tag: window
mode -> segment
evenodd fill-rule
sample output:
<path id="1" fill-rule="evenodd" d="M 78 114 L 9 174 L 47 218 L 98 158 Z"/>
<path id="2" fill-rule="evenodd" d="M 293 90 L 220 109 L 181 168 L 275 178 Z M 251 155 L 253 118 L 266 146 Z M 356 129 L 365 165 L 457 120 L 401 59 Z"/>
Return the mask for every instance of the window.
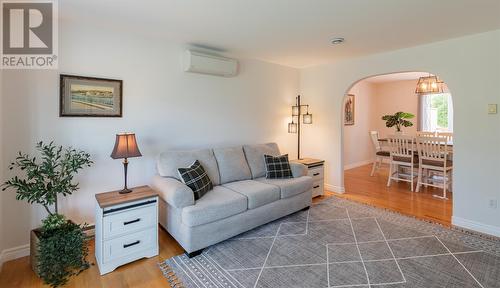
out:
<path id="1" fill-rule="evenodd" d="M 428 94 L 420 96 L 420 113 L 419 117 L 420 121 L 420 131 L 442 131 L 453 132 L 453 108 L 452 101 L 450 93 L 440 93 L 438 94 Z"/>

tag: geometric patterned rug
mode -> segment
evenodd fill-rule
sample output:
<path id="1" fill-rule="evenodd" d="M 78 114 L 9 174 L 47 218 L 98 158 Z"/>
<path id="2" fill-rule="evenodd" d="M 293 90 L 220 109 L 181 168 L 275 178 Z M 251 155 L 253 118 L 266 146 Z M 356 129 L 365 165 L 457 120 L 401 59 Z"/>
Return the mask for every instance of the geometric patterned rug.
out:
<path id="1" fill-rule="evenodd" d="M 232 287 L 245 288 L 268 287 L 276 288 L 305 287 L 309 288 L 348 287 L 385 287 L 389 288 L 410 287 L 500 287 L 500 241 L 475 235 L 370 206 L 335 197 L 312 205 L 308 211 L 302 211 L 267 224 L 205 249 L 201 255 L 190 259 L 184 255 L 174 257 L 159 264 L 160 268 L 173 287 Z"/>

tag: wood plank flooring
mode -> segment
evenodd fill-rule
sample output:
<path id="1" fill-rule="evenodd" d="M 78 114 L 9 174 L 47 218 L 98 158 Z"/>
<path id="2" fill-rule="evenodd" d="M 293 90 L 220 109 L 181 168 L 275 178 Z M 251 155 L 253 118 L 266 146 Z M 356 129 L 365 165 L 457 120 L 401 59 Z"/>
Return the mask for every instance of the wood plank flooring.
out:
<path id="1" fill-rule="evenodd" d="M 345 171 L 345 177 L 346 193 L 341 195 L 330 192 L 326 192 L 324 196 L 314 198 L 314 203 L 335 195 L 343 198 L 397 211 L 401 213 L 436 222 L 449 226 L 451 222 L 452 203 L 451 199 L 447 201 L 437 199 L 432 197 L 432 193 L 440 193 L 439 189 L 430 188 L 418 193 L 409 192 L 409 187 L 407 183 L 394 183 L 389 189 L 385 186 L 387 178 L 388 169 L 380 169 L 374 177 L 369 176 L 371 166 L 369 165 Z M 72 278 L 66 287 L 70 288 L 77 287 L 111 287 L 115 288 L 124 287 L 170 287 L 158 267 L 157 263 L 184 252 L 176 241 L 164 229 L 159 229 L 159 242 L 160 252 L 158 256 L 148 259 L 143 259 L 121 267 L 106 275 L 100 276 L 97 266 L 93 266 L 77 276 Z M 42 282 L 31 270 L 28 256 L 5 263 L 0 274 L 0 287 L 47 287 Z M 95 263 L 94 252 L 94 244 L 93 239 L 90 243 L 89 256 L 92 262 Z"/>
<path id="2" fill-rule="evenodd" d="M 371 165 L 367 165 L 345 171 L 344 184 L 346 192 L 343 194 L 335 194 L 336 196 L 371 205 L 396 211 L 403 214 L 438 223 L 448 227 L 451 226 L 452 206 L 452 193 L 448 193 L 449 200 L 444 200 L 433 197 L 432 194 L 442 194 L 442 189 L 430 187 L 424 188 L 418 193 L 410 191 L 410 184 L 406 182 L 392 182 L 391 187 L 387 187 L 388 171 L 387 164 L 378 170 L 373 177 L 370 177 Z"/>

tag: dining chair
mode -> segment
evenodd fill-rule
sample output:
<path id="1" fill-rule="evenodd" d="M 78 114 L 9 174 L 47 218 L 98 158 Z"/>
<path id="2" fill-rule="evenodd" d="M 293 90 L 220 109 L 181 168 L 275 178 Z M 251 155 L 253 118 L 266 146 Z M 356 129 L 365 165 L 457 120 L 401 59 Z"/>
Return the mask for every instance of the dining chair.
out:
<path id="1" fill-rule="evenodd" d="M 375 151 L 375 153 L 370 176 L 373 176 L 375 171 L 379 169 L 380 169 L 381 165 L 382 165 L 383 159 L 389 159 L 390 157 L 390 152 L 388 151 L 383 150 L 380 144 L 379 139 L 379 135 L 378 131 L 371 131 L 369 132 Z"/>
<path id="2" fill-rule="evenodd" d="M 453 161 L 449 157 L 448 142 L 446 137 L 417 137 L 417 147 L 419 158 L 419 171 L 416 191 L 419 191 L 421 185 L 435 187 L 444 189 L 442 195 L 432 195 L 435 197 L 443 199 L 447 199 L 447 189 L 451 182 L 453 165 Z M 436 173 L 440 173 L 442 176 L 442 185 L 436 184 Z M 423 168 L 432 171 L 432 177 L 429 177 L 429 173 L 425 173 L 425 180 L 424 177 Z"/>
<path id="3" fill-rule="evenodd" d="M 436 135 L 436 133 L 435 132 L 425 131 L 417 131 L 416 134 L 417 137 L 435 137 Z"/>
<path id="4" fill-rule="evenodd" d="M 448 143 L 453 142 L 453 132 L 437 132 L 436 135 L 438 137 L 446 137 Z"/>
<path id="5" fill-rule="evenodd" d="M 390 151 L 390 168 L 387 186 L 390 187 L 392 179 L 393 180 L 409 182 L 411 186 L 410 190 L 413 192 L 414 190 L 414 185 L 413 185 L 416 175 L 414 168 L 417 168 L 418 162 L 417 158 L 415 154 L 416 149 L 415 148 L 414 138 L 412 136 L 404 135 L 392 135 L 388 136 L 388 140 Z M 409 174 L 401 172 L 401 168 L 409 168 L 410 171 Z"/>

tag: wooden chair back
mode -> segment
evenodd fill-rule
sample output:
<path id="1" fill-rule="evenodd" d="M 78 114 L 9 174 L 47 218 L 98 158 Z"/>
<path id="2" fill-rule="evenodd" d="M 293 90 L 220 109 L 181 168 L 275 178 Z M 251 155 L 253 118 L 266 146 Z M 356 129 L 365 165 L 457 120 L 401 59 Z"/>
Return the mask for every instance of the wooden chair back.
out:
<path id="1" fill-rule="evenodd" d="M 390 147 L 391 158 L 395 157 L 402 157 L 406 158 L 413 159 L 415 148 L 414 143 L 414 139 L 412 136 L 404 135 L 389 135 L 388 138 L 389 147 Z"/>
<path id="2" fill-rule="evenodd" d="M 446 137 L 417 137 L 417 147 L 419 155 L 420 162 L 423 160 L 428 160 L 433 161 L 442 162 L 446 163 L 448 156 L 449 151 L 447 145 L 448 142 Z"/>
<path id="3" fill-rule="evenodd" d="M 374 147 L 376 152 L 381 151 L 381 146 L 379 142 L 379 135 L 378 131 L 370 131 L 370 136 Z"/>
<path id="4" fill-rule="evenodd" d="M 453 132 L 437 132 L 437 137 L 444 137 L 446 138 L 448 143 L 453 142 Z"/>

